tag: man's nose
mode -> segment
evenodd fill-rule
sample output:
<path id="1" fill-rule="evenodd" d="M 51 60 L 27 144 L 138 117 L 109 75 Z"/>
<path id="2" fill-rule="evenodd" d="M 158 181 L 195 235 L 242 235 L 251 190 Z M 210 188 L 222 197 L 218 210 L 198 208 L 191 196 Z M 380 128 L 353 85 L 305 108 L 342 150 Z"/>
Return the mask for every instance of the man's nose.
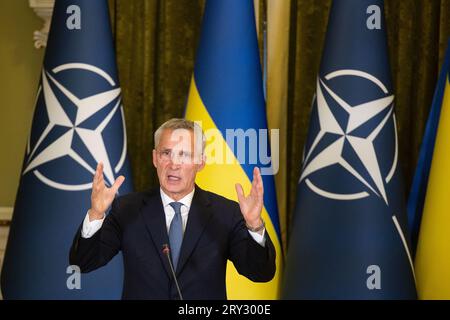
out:
<path id="1" fill-rule="evenodd" d="M 181 163 L 182 165 L 181 159 L 177 156 L 173 154 L 172 154 L 171 158 L 170 156 L 169 165 L 170 167 L 175 169 L 179 167 L 180 167 Z"/>

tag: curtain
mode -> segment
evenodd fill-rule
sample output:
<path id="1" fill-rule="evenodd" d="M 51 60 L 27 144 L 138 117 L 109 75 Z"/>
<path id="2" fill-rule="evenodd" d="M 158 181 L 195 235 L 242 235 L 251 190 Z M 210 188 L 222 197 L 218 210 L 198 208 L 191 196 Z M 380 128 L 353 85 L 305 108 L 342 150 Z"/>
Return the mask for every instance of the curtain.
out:
<path id="1" fill-rule="evenodd" d="M 272 145 L 272 155 L 278 151 L 279 159 L 278 171 L 275 177 L 279 215 L 281 230 L 281 235 L 282 243 L 286 243 L 287 236 L 285 227 L 287 218 L 286 211 L 286 193 L 287 183 L 291 177 L 288 176 L 286 168 L 287 154 L 287 121 L 288 117 L 287 106 L 288 78 L 289 57 L 290 15 L 290 4 L 291 0 L 266 0 L 267 9 L 266 38 L 267 57 L 266 68 L 267 76 L 266 91 L 267 93 L 266 98 L 268 126 L 270 130 L 275 129 L 279 129 L 279 144 L 278 149 Z"/>
<path id="2" fill-rule="evenodd" d="M 157 177 L 152 165 L 153 133 L 160 124 L 169 118 L 183 116 L 200 30 L 202 13 L 205 0 L 110 0 L 120 80 L 123 92 L 123 100 L 127 127 L 129 154 L 132 166 L 135 189 L 139 191 L 158 185 Z M 308 127 L 312 98 L 315 92 L 315 81 L 319 67 L 331 0 L 255 0 L 260 46 L 263 41 L 262 33 L 265 27 L 261 19 L 272 21 L 279 32 L 289 32 L 286 41 L 280 33 L 280 43 L 287 49 L 278 51 L 287 61 L 285 67 L 282 62 L 279 67 L 270 65 L 279 63 L 270 51 L 268 55 L 269 78 L 267 83 L 269 126 L 273 128 L 280 127 L 280 137 L 286 137 L 280 141 L 280 176 L 275 176 L 280 212 L 281 227 L 285 247 L 289 235 L 304 144 Z M 413 176 L 419 149 L 439 70 L 450 33 L 450 0 L 385 0 L 385 7 L 390 59 L 396 98 L 396 109 L 400 148 L 400 160 L 404 174 L 405 188 L 408 193 Z M 287 79 L 287 90 L 277 87 L 277 79 Z M 276 43 L 273 30 L 268 32 L 269 42 Z M 279 22 L 281 16 L 285 24 Z"/>

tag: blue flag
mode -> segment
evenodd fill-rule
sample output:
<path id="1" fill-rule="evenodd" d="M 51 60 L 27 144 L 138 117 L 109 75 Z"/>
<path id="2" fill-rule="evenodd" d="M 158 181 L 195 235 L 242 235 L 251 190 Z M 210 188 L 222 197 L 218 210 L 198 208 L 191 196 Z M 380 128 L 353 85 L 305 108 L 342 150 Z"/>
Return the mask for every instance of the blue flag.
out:
<path id="1" fill-rule="evenodd" d="M 118 81 L 107 0 L 82 0 L 74 1 L 58 0 L 55 5 L 36 101 L 36 106 L 30 136 L 26 148 L 20 183 L 17 195 L 2 273 L 2 292 L 5 299 L 118 299 L 121 295 L 123 273 L 122 258 L 119 254 L 107 266 L 89 274 L 79 275 L 75 266 L 69 266 L 68 257 L 73 239 L 90 206 L 91 184 L 97 163 L 104 162 L 104 176 L 107 185 L 111 185 L 120 174 L 127 177 L 120 190 L 121 194 L 132 191 L 131 174 L 126 152 L 126 138 L 124 118 L 121 102 L 121 91 Z"/>
<path id="2" fill-rule="evenodd" d="M 416 299 L 413 266 L 408 241 L 404 196 L 398 156 L 398 146 L 394 108 L 394 98 L 388 58 L 383 0 L 335 0 L 331 9 L 321 66 L 317 80 L 317 90 L 313 106 L 301 173 L 298 184 L 296 209 L 288 252 L 283 297 L 290 299 Z"/>

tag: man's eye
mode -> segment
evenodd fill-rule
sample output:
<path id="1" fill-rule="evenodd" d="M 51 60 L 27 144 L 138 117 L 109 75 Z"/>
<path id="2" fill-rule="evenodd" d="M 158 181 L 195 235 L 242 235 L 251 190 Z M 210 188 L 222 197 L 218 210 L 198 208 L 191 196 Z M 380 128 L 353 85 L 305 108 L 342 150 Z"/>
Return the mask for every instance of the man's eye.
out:
<path id="1" fill-rule="evenodd" d="M 169 150 L 165 150 L 161 153 L 165 156 L 166 156 L 170 155 L 170 151 Z"/>

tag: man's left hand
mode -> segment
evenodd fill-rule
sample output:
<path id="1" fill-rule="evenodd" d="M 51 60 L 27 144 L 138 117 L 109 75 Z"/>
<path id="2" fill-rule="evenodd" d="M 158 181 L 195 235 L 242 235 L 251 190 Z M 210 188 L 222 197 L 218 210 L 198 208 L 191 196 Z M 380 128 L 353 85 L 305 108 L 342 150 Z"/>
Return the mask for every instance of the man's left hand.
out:
<path id="1" fill-rule="evenodd" d="M 242 186 L 238 182 L 235 186 L 238 198 L 240 209 L 242 213 L 247 225 L 252 228 L 257 228 L 262 225 L 261 213 L 264 204 L 263 199 L 263 195 L 264 191 L 263 187 L 263 183 L 261 175 L 259 168 L 255 167 L 253 171 L 253 178 L 251 190 L 249 195 L 245 196 Z"/>

